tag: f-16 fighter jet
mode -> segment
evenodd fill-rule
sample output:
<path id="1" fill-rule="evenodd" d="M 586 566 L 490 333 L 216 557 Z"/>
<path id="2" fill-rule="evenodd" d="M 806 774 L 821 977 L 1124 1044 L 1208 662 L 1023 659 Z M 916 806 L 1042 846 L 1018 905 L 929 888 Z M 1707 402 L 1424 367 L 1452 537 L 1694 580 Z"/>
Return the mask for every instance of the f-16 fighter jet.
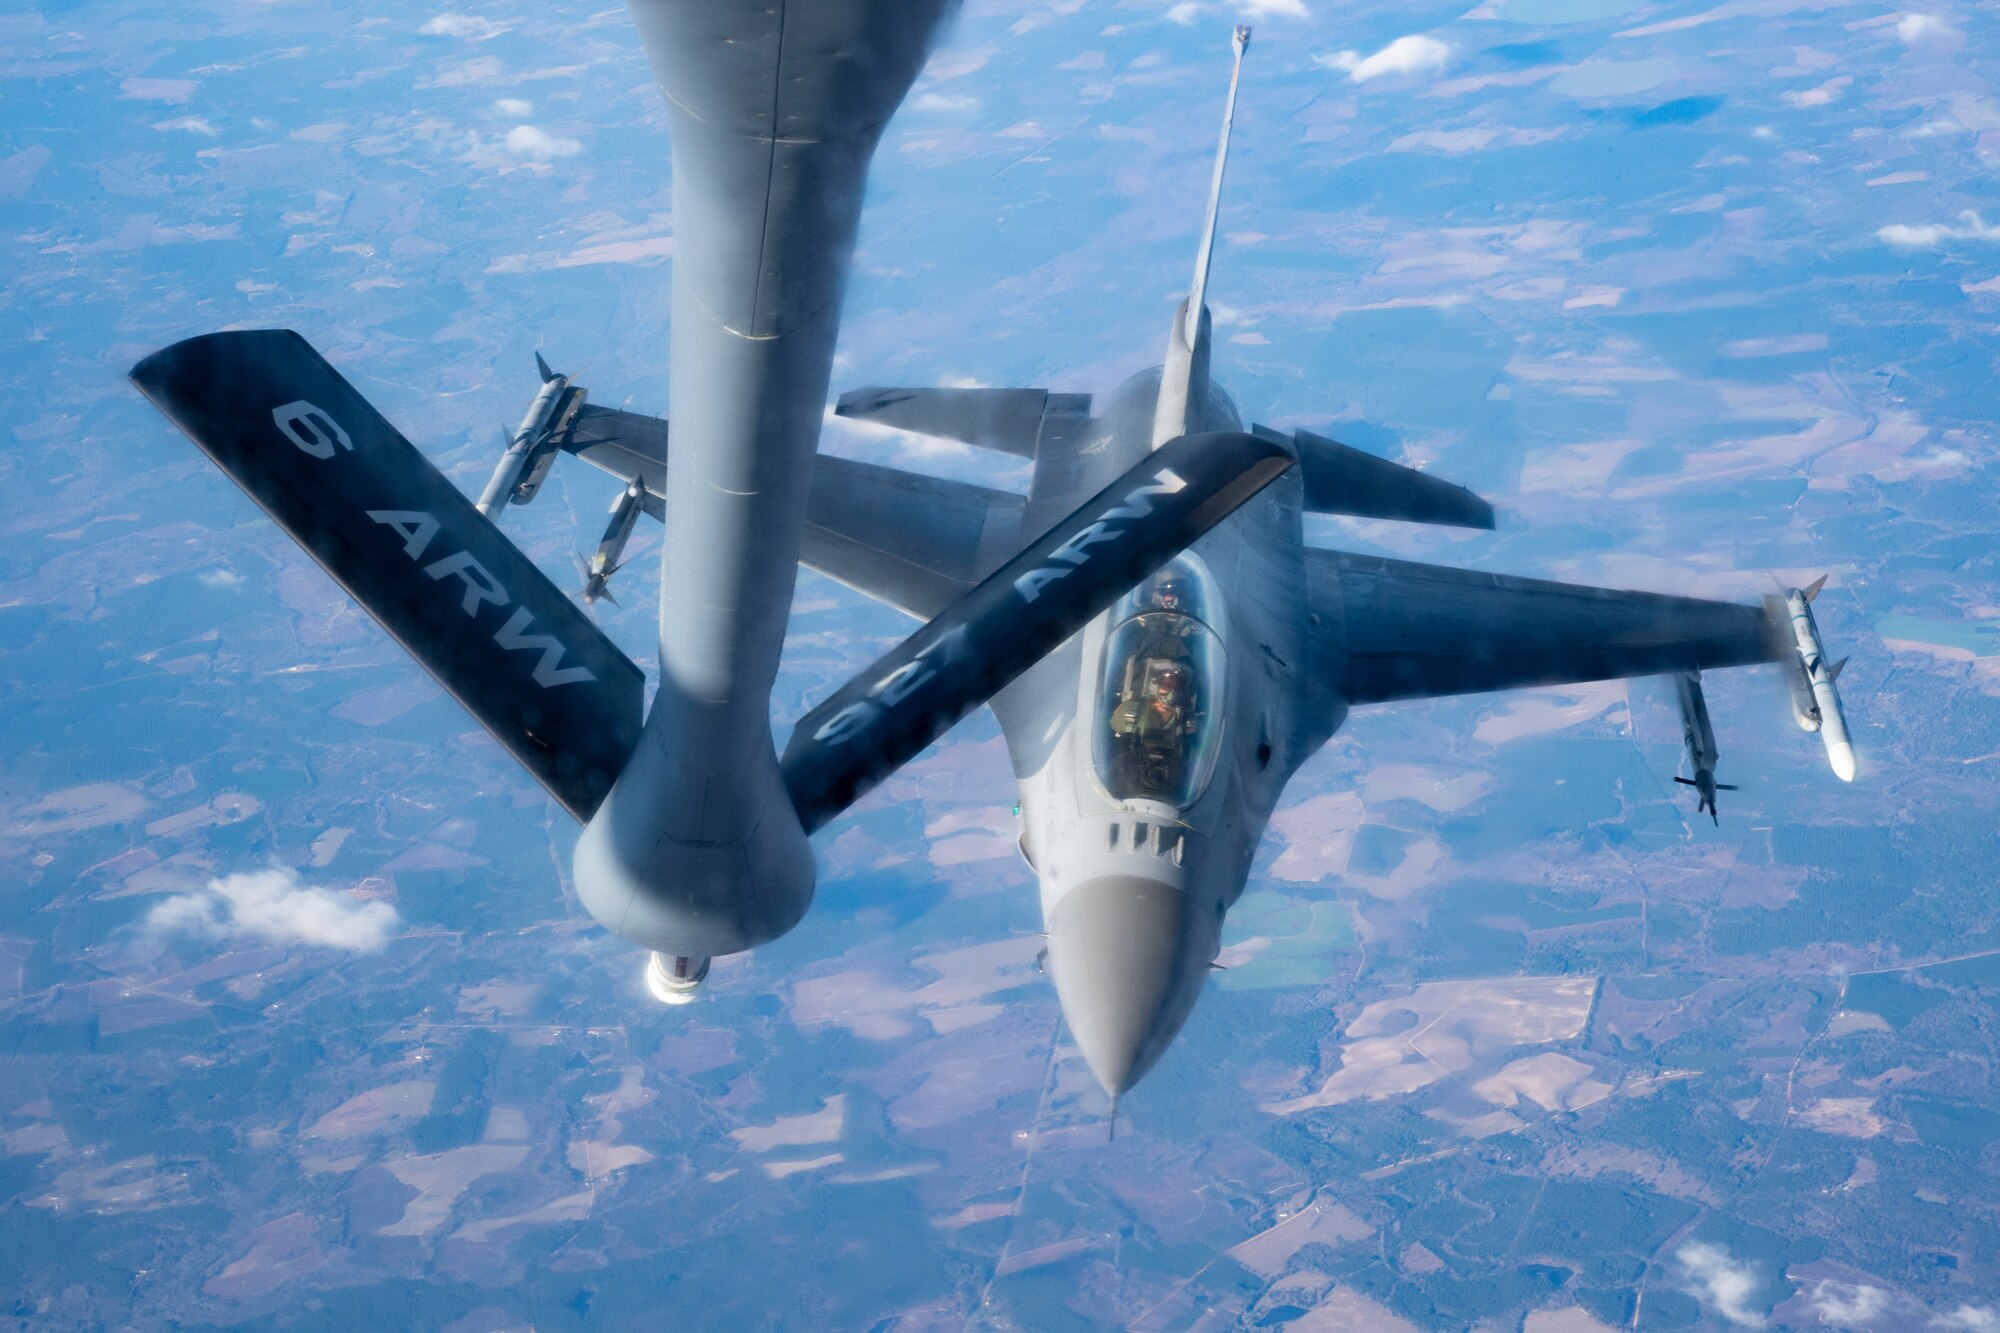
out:
<path id="1" fill-rule="evenodd" d="M 1243 892 L 1256 846 L 1291 774 L 1338 730 L 1352 707 L 1446 695 L 1654 674 L 1674 676 L 1687 717 L 1691 760 L 1705 810 L 1713 807 L 1715 749 L 1697 672 L 1773 661 L 1787 674 L 1802 726 L 1824 732 L 1837 775 L 1852 780 L 1852 757 L 1806 589 L 1759 606 L 1615 591 L 1342 553 L 1304 545 L 1303 512 L 1492 528 L 1493 508 L 1468 490 L 1313 434 L 1250 427 L 1297 460 L 1297 466 L 992 698 L 1020 785 L 1020 849 L 1038 874 L 1048 941 L 1046 962 L 1074 1038 L 1098 1081 L 1115 1099 L 1154 1066 L 1191 1013 L 1217 954 L 1225 914 Z M 1193 281 L 1169 328 L 1162 365 L 1133 376 L 1095 413 L 1089 396 L 1034 389 L 859 388 L 840 397 L 839 415 L 1026 457 L 1034 466 L 1026 497 L 828 456 L 815 461 L 801 562 L 920 620 L 937 615 L 1026 541 L 1172 439 L 1243 429 L 1235 403 L 1211 377 L 1210 317 L 1203 303 L 1247 29 L 1236 30 L 1231 82 Z M 623 478 L 656 476 L 669 443 L 663 423 L 611 413 L 580 417 L 568 449 Z M 848 701 L 834 700 L 800 722 L 786 759 L 855 723 Z"/>

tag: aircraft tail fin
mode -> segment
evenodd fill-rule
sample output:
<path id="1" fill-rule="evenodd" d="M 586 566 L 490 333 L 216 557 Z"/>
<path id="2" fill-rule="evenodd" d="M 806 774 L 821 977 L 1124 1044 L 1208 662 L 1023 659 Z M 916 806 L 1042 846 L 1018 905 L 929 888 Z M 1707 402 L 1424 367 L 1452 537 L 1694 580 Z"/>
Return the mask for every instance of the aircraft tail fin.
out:
<path id="1" fill-rule="evenodd" d="M 1200 325 L 1219 214 L 1219 206 L 1232 130 L 1243 57 L 1251 36 L 1251 28 L 1237 24 L 1232 37 L 1234 63 L 1212 176 L 1201 240 L 1184 315 L 1183 339 L 1190 348 L 1197 346 L 1201 332 Z"/>
<path id="2" fill-rule="evenodd" d="M 286 329 L 213 333 L 177 343 L 141 360 L 130 372 L 134 384 L 387 630 L 577 818 L 586 819 L 608 791 L 640 734 L 643 677 L 637 668 L 530 560 L 300 336 Z"/>
<path id="3" fill-rule="evenodd" d="M 1238 25 L 1232 39 L 1234 62 L 1190 292 L 1177 309 L 1167 340 L 1151 438 L 1155 449 L 1175 438 L 1207 428 L 1206 415 L 1209 402 L 1210 323 L 1205 300 L 1244 52 L 1250 37 L 1250 28 Z"/>

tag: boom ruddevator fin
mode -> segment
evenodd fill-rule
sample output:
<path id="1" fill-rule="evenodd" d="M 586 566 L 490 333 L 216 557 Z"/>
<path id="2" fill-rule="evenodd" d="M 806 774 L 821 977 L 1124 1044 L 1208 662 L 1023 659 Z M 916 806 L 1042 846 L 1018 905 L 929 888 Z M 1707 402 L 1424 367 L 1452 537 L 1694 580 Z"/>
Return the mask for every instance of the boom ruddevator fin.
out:
<path id="1" fill-rule="evenodd" d="M 1293 465 L 1293 456 L 1281 442 L 1240 433 L 1214 433 L 1177 438 L 1144 458 L 798 721 L 780 761 L 781 776 L 806 831 L 812 833 L 911 758 Z"/>
<path id="2" fill-rule="evenodd" d="M 301 337 L 287 329 L 204 334 L 147 356 L 130 371 L 134 384 L 416 658 L 574 817 L 587 820 L 608 791 L 640 734 L 642 674 L 590 619 Z"/>

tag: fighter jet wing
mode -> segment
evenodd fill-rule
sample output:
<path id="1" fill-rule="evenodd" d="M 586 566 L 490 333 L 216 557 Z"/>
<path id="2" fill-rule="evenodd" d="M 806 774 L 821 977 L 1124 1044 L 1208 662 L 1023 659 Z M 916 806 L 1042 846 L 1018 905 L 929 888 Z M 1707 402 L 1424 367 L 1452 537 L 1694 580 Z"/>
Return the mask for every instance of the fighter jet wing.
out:
<path id="1" fill-rule="evenodd" d="M 1781 659 L 1784 649 L 1762 607 L 1663 595 L 1603 589 L 1308 548 L 1306 552 L 1315 674 L 1356 704 L 1744 665 Z"/>
<path id="2" fill-rule="evenodd" d="M 800 558 L 803 564 L 919 619 L 929 620 L 1018 551 L 1022 543 L 1021 522 L 1026 502 L 1020 495 L 826 455 L 818 456 Z M 669 426 L 665 420 L 617 410 L 586 406 L 562 441 L 563 449 L 622 480 L 642 482 L 647 513 L 662 519 Z"/>
<path id="3" fill-rule="evenodd" d="M 657 520 L 664 520 L 665 471 L 669 434 L 668 424 L 664 419 L 586 404 L 577 414 L 560 442 L 563 450 L 627 482 L 638 480 L 643 487 L 642 502 L 647 513 Z"/>

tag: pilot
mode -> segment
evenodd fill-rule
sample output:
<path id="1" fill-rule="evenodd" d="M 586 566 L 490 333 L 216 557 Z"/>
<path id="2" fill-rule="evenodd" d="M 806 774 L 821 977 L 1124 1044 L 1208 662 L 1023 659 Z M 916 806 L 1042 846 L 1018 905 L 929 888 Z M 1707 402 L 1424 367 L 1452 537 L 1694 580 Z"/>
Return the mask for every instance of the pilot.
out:
<path id="1" fill-rule="evenodd" d="M 1182 737 L 1193 730 L 1191 678 L 1187 667 L 1179 662 L 1169 661 L 1160 664 L 1154 676 L 1151 710 L 1163 740 L 1178 750 Z"/>
<path id="2" fill-rule="evenodd" d="M 1179 572 L 1169 566 L 1152 577 L 1146 600 L 1145 611 L 1163 611 L 1175 614 L 1187 614 L 1186 595 Z"/>
<path id="3" fill-rule="evenodd" d="M 1193 655 L 1190 642 L 1197 631 L 1197 623 L 1191 616 L 1185 580 L 1174 570 L 1168 569 L 1156 575 L 1144 589 L 1145 594 L 1137 619 L 1145 631 L 1135 654 L 1141 658 L 1189 661 Z"/>
<path id="4" fill-rule="evenodd" d="M 1189 713 L 1189 674 L 1186 667 L 1177 661 L 1156 659 L 1146 662 L 1146 690 L 1125 699 L 1114 712 L 1112 726 L 1113 734 L 1134 739 L 1146 745 L 1178 750 L 1182 739 L 1193 728 Z"/>

